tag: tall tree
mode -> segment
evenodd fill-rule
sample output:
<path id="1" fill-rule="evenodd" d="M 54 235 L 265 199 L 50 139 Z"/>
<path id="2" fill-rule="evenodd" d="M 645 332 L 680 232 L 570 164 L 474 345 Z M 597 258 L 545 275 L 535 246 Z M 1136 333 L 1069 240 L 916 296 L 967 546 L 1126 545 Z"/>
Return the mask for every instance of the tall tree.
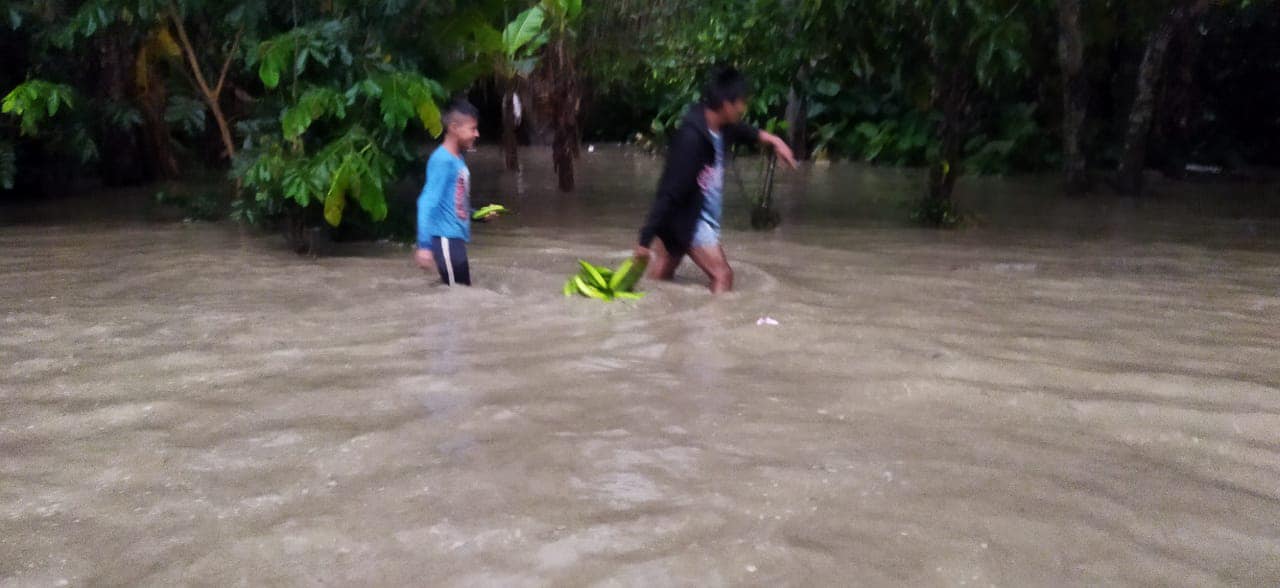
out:
<path id="1" fill-rule="evenodd" d="M 465 11 L 459 18 L 463 21 L 459 27 L 469 39 L 469 47 L 477 61 L 485 63 L 490 67 L 495 81 L 502 94 L 503 148 L 507 170 L 516 170 L 519 166 L 518 143 L 517 139 L 518 111 L 526 107 L 517 100 L 521 84 L 530 76 L 538 62 L 537 52 L 546 42 L 548 37 L 544 29 L 546 13 L 542 6 L 534 6 L 521 12 L 500 31 L 489 22 L 488 15 L 477 9 Z"/>
<path id="2" fill-rule="evenodd" d="M 1082 129 L 1087 115 L 1088 95 L 1088 82 L 1084 70 L 1084 39 L 1081 20 L 1081 0 L 1058 0 L 1058 55 L 1062 72 L 1063 111 L 1062 134 L 1063 169 L 1067 191 L 1072 194 L 1086 191 L 1089 187 L 1085 158 L 1081 142 Z"/>
<path id="3" fill-rule="evenodd" d="M 543 0 L 541 7 L 547 16 L 549 40 L 545 47 L 536 79 L 538 102 L 544 116 L 549 119 L 553 131 L 552 158 L 560 190 L 568 192 L 575 188 L 574 162 L 579 150 L 579 116 L 582 100 L 582 93 L 574 43 L 576 25 L 582 13 L 582 0 Z"/>
<path id="4" fill-rule="evenodd" d="M 1029 34 L 1026 13 L 1037 9 L 1034 2 L 1026 5 L 1020 2 L 935 2 L 919 0 L 913 5 L 916 18 L 922 19 L 933 77 L 932 106 L 941 116 L 937 129 L 938 154 L 931 166 L 926 194 L 916 214 L 917 220 L 930 225 L 950 225 L 960 220 L 951 200 L 957 179 L 964 173 L 965 147 L 975 127 L 975 107 L 977 102 L 1004 87 L 1013 86 L 1026 75 Z"/>
<path id="5" fill-rule="evenodd" d="M 1134 194 L 1140 192 L 1143 187 L 1143 176 L 1147 159 L 1147 148 L 1159 87 L 1166 69 L 1165 63 L 1171 41 L 1175 33 L 1189 21 L 1202 15 L 1209 6 L 1209 0 L 1179 0 L 1166 14 L 1147 40 L 1137 77 L 1135 97 L 1128 116 L 1123 149 L 1117 173 L 1117 186 L 1123 193 Z"/>

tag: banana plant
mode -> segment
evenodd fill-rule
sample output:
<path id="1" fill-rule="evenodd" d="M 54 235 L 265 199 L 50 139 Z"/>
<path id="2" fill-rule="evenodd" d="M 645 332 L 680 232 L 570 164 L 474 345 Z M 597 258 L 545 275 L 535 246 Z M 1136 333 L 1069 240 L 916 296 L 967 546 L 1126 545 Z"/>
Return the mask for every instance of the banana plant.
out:
<path id="1" fill-rule="evenodd" d="M 581 0 L 542 0 L 541 6 L 546 16 L 547 32 L 549 39 L 543 51 L 541 63 L 534 80 L 542 115 L 549 121 L 553 130 L 552 153 L 553 167 L 557 173 L 559 188 L 567 193 L 575 188 L 574 160 L 579 154 L 579 114 L 583 93 L 577 57 L 576 33 L 583 11 Z"/>
<path id="2" fill-rule="evenodd" d="M 492 69 L 495 79 L 503 90 L 503 144 L 507 169 L 514 170 L 519 167 L 516 133 L 517 119 L 516 91 L 521 81 L 527 79 L 538 63 L 537 52 L 550 38 L 545 26 L 547 14 L 542 6 L 533 6 L 520 13 L 500 31 L 489 23 L 479 11 L 472 11 L 462 18 L 466 23 L 463 28 L 469 29 L 470 46 L 479 62 L 488 63 Z"/>

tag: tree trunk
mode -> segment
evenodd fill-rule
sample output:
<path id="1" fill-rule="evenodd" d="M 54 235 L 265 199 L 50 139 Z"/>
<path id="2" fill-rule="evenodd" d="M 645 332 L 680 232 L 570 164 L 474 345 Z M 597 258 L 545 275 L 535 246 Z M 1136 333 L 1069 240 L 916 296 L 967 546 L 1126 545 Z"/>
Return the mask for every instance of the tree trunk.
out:
<path id="1" fill-rule="evenodd" d="M 1122 193 L 1135 194 L 1142 190 L 1148 140 L 1156 101 L 1156 93 L 1165 69 L 1165 62 L 1172 36 L 1185 20 L 1198 16 L 1207 8 L 1207 0 L 1197 0 L 1189 3 L 1185 2 L 1171 9 L 1148 40 L 1138 74 L 1136 95 L 1129 115 L 1124 147 L 1117 175 L 1117 186 Z"/>
<path id="2" fill-rule="evenodd" d="M 967 93 L 955 86 L 966 82 L 953 80 L 947 84 L 949 88 L 944 91 L 943 118 L 939 131 L 940 149 L 940 161 L 933 165 L 930 172 L 928 198 L 937 203 L 947 203 L 951 201 L 956 181 L 962 173 L 963 147 L 965 116 Z"/>
<path id="3" fill-rule="evenodd" d="M 551 102 L 554 115 L 553 164 L 558 176 L 560 190 L 564 192 L 573 191 L 576 183 L 574 159 L 579 156 L 579 136 L 578 121 L 581 104 L 581 93 L 576 65 L 565 45 L 565 41 L 562 37 L 557 44 L 552 56 L 553 86 L 554 98 Z"/>
<path id="4" fill-rule="evenodd" d="M 963 145 L 970 123 L 970 103 L 973 85 L 973 75 L 968 68 L 951 62 L 944 55 L 943 48 L 935 47 L 930 51 L 936 82 L 933 100 L 935 107 L 942 110 L 943 117 L 937 132 L 940 145 L 940 159 L 932 167 L 921 220 L 926 223 L 940 226 L 953 224 L 957 219 L 952 218 L 952 196 L 956 182 L 963 172 Z"/>
<path id="5" fill-rule="evenodd" d="M 149 156 L 151 176 L 167 179 L 179 177 L 180 169 L 173 148 L 172 137 L 169 125 L 165 117 L 168 95 L 165 81 L 158 68 L 149 68 L 145 86 L 138 88 L 137 102 L 142 116 L 144 137 Z"/>
<path id="6" fill-rule="evenodd" d="M 503 120 L 503 144 L 505 156 L 505 163 L 508 170 L 514 171 L 519 168 L 518 149 L 516 131 L 516 120 L 514 107 L 515 85 L 515 80 L 507 80 L 502 102 Z"/>
<path id="7" fill-rule="evenodd" d="M 1068 193 L 1080 193 L 1089 189 L 1085 158 L 1081 144 L 1081 134 L 1087 111 L 1088 97 L 1088 82 L 1084 75 L 1084 43 L 1081 25 L 1081 0 L 1059 0 L 1058 10 L 1059 28 L 1059 57 L 1063 75 L 1063 149 L 1065 182 Z"/>
<path id="8" fill-rule="evenodd" d="M 552 153 L 553 165 L 558 177 L 558 185 L 561 191 L 570 192 L 576 188 L 575 161 L 580 155 L 579 115 L 582 102 L 582 92 L 576 63 L 564 37 L 559 37 L 547 45 L 534 81 L 536 99 L 541 115 L 549 123 L 552 130 Z"/>
<path id="9" fill-rule="evenodd" d="M 131 49 L 121 29 L 115 28 L 98 37 L 96 44 L 99 56 L 98 87 L 107 100 L 122 108 L 131 103 L 130 97 L 132 84 Z M 146 159 L 141 152 L 137 127 L 121 128 L 110 121 L 99 121 L 101 136 L 112 137 L 111 146 L 102 153 L 101 176 L 108 185 L 122 185 L 140 182 L 145 179 L 146 174 L 142 165 Z"/>
<path id="10" fill-rule="evenodd" d="M 807 102 L 804 96 L 797 91 L 795 83 L 789 89 L 785 117 L 787 127 L 785 135 L 787 142 L 798 159 L 807 159 L 808 153 L 806 138 L 807 134 Z"/>
<path id="11" fill-rule="evenodd" d="M 1195 74 L 1195 66 L 1199 59 L 1203 45 L 1204 36 L 1199 33 L 1195 20 L 1190 18 L 1183 21 L 1172 39 L 1169 58 L 1168 79 L 1157 107 L 1157 119 L 1153 133 L 1158 151 L 1152 155 L 1152 162 L 1160 161 L 1167 177 L 1184 177 L 1191 155 L 1191 122 L 1199 100 L 1198 86 Z"/>

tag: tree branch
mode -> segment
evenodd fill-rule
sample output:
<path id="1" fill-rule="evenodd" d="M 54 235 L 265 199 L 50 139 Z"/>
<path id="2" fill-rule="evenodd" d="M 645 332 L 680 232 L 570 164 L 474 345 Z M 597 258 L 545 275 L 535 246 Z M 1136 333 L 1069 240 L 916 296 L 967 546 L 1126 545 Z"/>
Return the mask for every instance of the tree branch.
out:
<path id="1" fill-rule="evenodd" d="M 229 67 L 235 58 L 237 49 L 243 34 L 244 30 L 242 26 L 237 32 L 235 39 L 231 48 L 222 67 L 216 87 L 214 89 L 214 95 L 220 96 L 229 71 Z"/>
<path id="2" fill-rule="evenodd" d="M 183 22 L 179 15 L 176 7 L 171 2 L 169 13 L 170 19 L 178 32 L 183 51 L 186 56 L 198 86 L 201 91 L 205 94 L 207 98 L 212 98 L 213 94 L 203 74 L 192 44 L 186 30 Z"/>

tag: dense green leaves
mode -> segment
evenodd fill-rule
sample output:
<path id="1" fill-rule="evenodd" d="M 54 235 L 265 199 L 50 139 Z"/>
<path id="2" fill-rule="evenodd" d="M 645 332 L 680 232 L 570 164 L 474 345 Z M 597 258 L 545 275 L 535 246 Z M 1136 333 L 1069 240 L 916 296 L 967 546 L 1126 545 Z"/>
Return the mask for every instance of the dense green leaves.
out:
<path id="1" fill-rule="evenodd" d="M 447 96 L 444 86 L 407 66 L 408 59 L 380 37 L 357 35 L 352 31 L 386 31 L 385 22 L 373 28 L 370 19 L 392 19 L 402 9 L 382 3 L 379 10 L 348 12 L 346 19 L 324 15 L 259 43 L 249 59 L 279 114 L 275 121 L 259 120 L 240 125 L 252 147 L 233 172 L 258 202 L 283 202 L 302 211 L 316 206 L 325 222 L 336 228 L 357 209 L 377 223 L 388 215 L 386 187 L 400 177 L 413 158 L 413 149 L 405 133 L 413 120 L 432 136 L 439 136 L 443 130 L 438 102 Z M 253 215 L 252 208 L 242 207 L 243 217 Z"/>
<path id="2" fill-rule="evenodd" d="M 353 200 L 376 222 L 387 216 L 385 185 L 395 178 L 396 162 L 380 149 L 372 136 L 361 127 L 352 127 L 348 132 L 324 146 L 312 156 L 289 151 L 278 142 L 267 148 L 253 162 L 240 172 L 245 187 L 259 201 L 282 199 L 304 208 L 317 204 L 323 208 L 325 221 L 334 226 L 340 225 L 348 200 Z"/>
<path id="3" fill-rule="evenodd" d="M 37 133 L 41 123 L 56 116 L 60 110 L 75 108 L 75 92 L 70 86 L 41 80 L 30 80 L 18 86 L 5 96 L 0 104 L 0 113 L 16 116 L 20 118 L 20 127 L 24 135 L 33 135 Z"/>
<path id="4" fill-rule="evenodd" d="M 179 95 L 171 98 L 164 114 L 166 122 L 179 128 L 188 136 L 197 137 L 202 135 L 207 127 L 206 120 L 207 106 L 201 101 L 194 98 Z"/>
<path id="5" fill-rule="evenodd" d="M 395 164 L 376 144 L 358 128 L 317 153 L 313 166 L 328 172 L 328 188 L 324 197 L 324 218 L 332 226 L 339 226 L 348 199 L 354 199 L 373 220 L 380 221 L 386 218 L 387 208 L 384 185 L 394 179 Z"/>
<path id="6" fill-rule="evenodd" d="M 546 14 L 539 5 L 526 10 L 518 15 L 514 20 L 507 25 L 502 34 L 502 49 L 509 59 L 515 59 L 519 53 L 536 50 L 540 42 L 545 44 L 545 38 L 543 34 L 543 24 Z"/>
<path id="7" fill-rule="evenodd" d="M 275 89 L 280 83 L 282 74 L 291 72 L 294 76 L 302 77 L 312 63 L 327 67 L 333 64 L 336 58 L 344 67 L 352 65 L 354 58 L 346 43 L 348 27 L 342 20 L 327 20 L 315 24 L 296 28 L 265 41 L 259 45 L 256 55 L 259 78 L 268 89 Z"/>
<path id="8" fill-rule="evenodd" d="M 382 122 L 388 129 L 403 130 L 410 119 L 417 118 L 424 128 L 434 136 L 439 136 L 442 131 L 439 109 L 434 102 L 445 96 L 443 86 L 419 74 L 399 71 L 374 76 L 371 80 L 372 84 L 361 86 L 365 91 L 378 99 L 382 115 Z"/>
<path id="9" fill-rule="evenodd" d="M 330 88 L 317 87 L 308 89 L 298 100 L 296 104 L 285 108 L 281 116 L 281 121 L 284 137 L 289 140 L 295 140 L 305 133 L 314 121 L 325 116 L 332 116 L 338 119 L 346 118 L 346 108 L 350 105 L 351 97 Z"/>

